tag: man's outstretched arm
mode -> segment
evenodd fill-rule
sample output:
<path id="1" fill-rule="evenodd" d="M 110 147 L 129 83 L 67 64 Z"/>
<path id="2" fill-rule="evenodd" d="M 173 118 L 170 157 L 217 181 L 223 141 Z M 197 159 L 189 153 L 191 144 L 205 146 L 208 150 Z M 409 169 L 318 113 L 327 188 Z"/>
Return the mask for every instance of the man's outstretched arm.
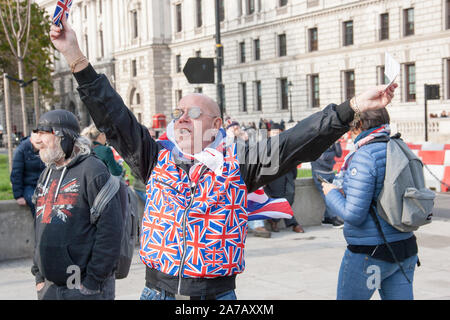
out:
<path id="1" fill-rule="evenodd" d="M 278 136 L 262 140 L 255 145 L 246 144 L 244 148 L 240 148 L 239 158 L 242 176 L 250 193 L 251 192 L 285 174 L 300 163 L 314 161 L 330 146 L 345 133 L 349 130 L 349 125 L 354 119 L 356 113 L 384 108 L 392 101 L 397 83 L 390 87 L 382 86 L 374 87 L 351 99 L 339 105 L 331 104 L 321 111 L 315 113 L 299 122 L 296 126 L 282 133 Z"/>

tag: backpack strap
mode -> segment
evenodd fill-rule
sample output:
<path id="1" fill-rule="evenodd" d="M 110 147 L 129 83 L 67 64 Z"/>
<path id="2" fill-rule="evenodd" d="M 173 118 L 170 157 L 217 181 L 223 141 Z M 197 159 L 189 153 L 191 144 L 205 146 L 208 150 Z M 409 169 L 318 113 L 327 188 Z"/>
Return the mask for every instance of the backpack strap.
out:
<path id="1" fill-rule="evenodd" d="M 406 273 L 403 268 L 403 267 L 398 260 L 392 248 L 387 241 L 387 240 L 381 227 L 381 225 L 375 211 L 376 206 L 374 202 L 371 203 L 371 209 L 370 207 L 369 212 L 373 219 L 379 232 L 381 235 L 384 242 L 384 243 L 390 252 L 395 262 L 399 267 L 405 277 L 410 284 L 412 282 L 411 281 L 406 274 Z"/>
<path id="2" fill-rule="evenodd" d="M 120 187 L 120 180 L 116 177 L 110 174 L 110 177 L 102 188 L 97 195 L 90 210 L 90 218 L 91 224 L 95 224 L 103 210 L 109 202 L 115 195 L 118 191 Z"/>

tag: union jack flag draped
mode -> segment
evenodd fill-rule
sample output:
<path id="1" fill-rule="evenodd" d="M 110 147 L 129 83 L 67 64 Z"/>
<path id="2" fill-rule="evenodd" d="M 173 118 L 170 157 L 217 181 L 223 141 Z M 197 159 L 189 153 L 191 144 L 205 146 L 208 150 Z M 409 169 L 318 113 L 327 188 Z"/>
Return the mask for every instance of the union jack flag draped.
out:
<path id="1" fill-rule="evenodd" d="M 61 26 L 62 28 L 62 25 L 60 25 L 61 20 L 64 13 L 66 14 L 66 19 L 68 19 L 70 8 L 72 4 L 72 0 L 58 0 L 55 10 L 53 18 L 53 23 L 57 26 Z"/>
<path id="2" fill-rule="evenodd" d="M 288 219 L 293 218 L 293 211 L 289 203 L 286 199 L 282 198 L 269 198 L 264 192 L 263 188 L 260 188 L 252 193 L 248 194 L 247 200 L 247 204 L 248 220 L 275 219 L 281 218 Z"/>

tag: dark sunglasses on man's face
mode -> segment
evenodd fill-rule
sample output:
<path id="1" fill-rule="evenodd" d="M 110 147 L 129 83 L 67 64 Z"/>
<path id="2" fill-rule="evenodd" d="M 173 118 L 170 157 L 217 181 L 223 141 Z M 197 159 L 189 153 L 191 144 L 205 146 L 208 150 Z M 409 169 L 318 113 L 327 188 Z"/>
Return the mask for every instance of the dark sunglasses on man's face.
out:
<path id="1" fill-rule="evenodd" d="M 202 114 L 203 113 L 200 107 L 193 107 L 187 110 L 187 114 L 191 119 L 195 119 L 199 118 Z M 172 111 L 172 118 L 175 120 L 177 120 L 181 118 L 185 112 L 181 109 L 176 109 Z M 213 117 L 217 117 L 212 115 L 206 114 L 208 116 Z"/>

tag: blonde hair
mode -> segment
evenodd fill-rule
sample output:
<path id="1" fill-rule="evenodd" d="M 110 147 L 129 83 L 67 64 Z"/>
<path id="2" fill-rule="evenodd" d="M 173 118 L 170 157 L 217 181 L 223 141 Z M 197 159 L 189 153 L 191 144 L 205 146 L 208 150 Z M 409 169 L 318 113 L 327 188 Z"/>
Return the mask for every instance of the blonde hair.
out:
<path id="1" fill-rule="evenodd" d="M 81 131 L 81 136 L 83 136 L 87 138 L 91 141 L 96 141 L 98 137 L 102 132 L 99 131 L 96 127 L 94 123 L 92 123 L 92 124 L 85 128 Z"/>

